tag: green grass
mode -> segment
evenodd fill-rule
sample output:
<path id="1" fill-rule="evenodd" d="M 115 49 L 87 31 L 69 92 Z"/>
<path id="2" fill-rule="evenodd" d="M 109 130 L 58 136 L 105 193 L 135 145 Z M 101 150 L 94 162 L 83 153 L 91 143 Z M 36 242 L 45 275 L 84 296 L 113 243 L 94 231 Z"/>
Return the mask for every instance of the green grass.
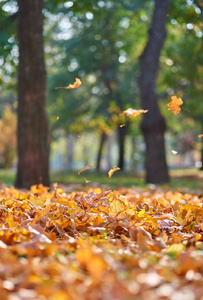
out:
<path id="1" fill-rule="evenodd" d="M 9 186 L 13 185 L 14 183 L 16 171 L 12 169 L 0 169 L 0 185 L 3 184 L 5 184 Z"/>
<path id="2" fill-rule="evenodd" d="M 87 170 L 78 175 L 76 171 L 59 171 L 51 172 L 51 183 L 55 182 L 65 184 L 65 185 L 72 184 L 76 184 L 87 185 L 84 180 L 84 178 L 92 182 L 87 184 L 89 185 L 97 183 L 102 186 L 111 188 L 115 188 L 120 185 L 124 186 L 128 188 L 134 186 L 143 188 L 147 186 L 144 181 L 143 175 L 133 175 L 133 173 L 129 173 L 118 171 L 113 174 L 112 178 L 109 178 L 107 172 L 103 173 L 97 172 L 91 170 Z M 170 172 L 171 180 L 168 186 L 163 186 L 167 188 L 178 189 L 182 188 L 191 190 L 195 191 L 199 190 L 203 190 L 203 172 L 196 169 L 171 170 Z M 0 184 L 6 183 L 6 185 L 11 186 L 14 184 L 15 176 L 15 170 L 8 170 L 0 169 Z"/>

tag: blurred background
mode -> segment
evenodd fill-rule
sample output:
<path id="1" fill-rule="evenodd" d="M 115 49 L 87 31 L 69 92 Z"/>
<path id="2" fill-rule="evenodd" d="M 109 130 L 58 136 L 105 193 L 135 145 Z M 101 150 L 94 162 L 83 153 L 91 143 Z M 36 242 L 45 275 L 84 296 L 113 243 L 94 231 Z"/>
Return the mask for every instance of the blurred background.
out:
<path id="1" fill-rule="evenodd" d="M 145 156 L 145 145 L 140 126 L 142 116 L 132 119 L 128 119 L 119 113 L 130 107 L 137 109 L 141 108 L 138 80 L 140 74 L 139 59 L 148 41 L 148 31 L 150 27 L 154 6 L 154 1 L 149 0 L 143 1 L 121 1 L 117 0 L 113 1 L 65 1 L 56 0 L 52 1 L 44 1 L 43 13 L 44 17 L 44 47 L 47 76 L 47 110 L 49 123 L 50 169 L 55 176 L 53 180 L 75 181 L 71 176 L 88 164 L 96 167 L 97 171 L 106 172 L 115 165 L 119 165 L 119 152 L 122 146 L 119 137 L 119 131 L 120 125 L 125 124 L 125 141 L 124 163 L 121 167 L 126 174 L 132 174 L 138 178 L 143 176 Z M 159 60 L 159 71 L 157 81 L 157 91 L 160 110 L 167 123 L 167 131 L 165 136 L 167 164 L 171 170 L 190 169 L 196 172 L 202 168 L 202 147 L 203 138 L 197 136 L 203 133 L 203 24 L 202 19 L 203 1 L 187 0 L 171 0 L 167 18 L 167 36 Z M 17 1 L 8 1 L 0 0 L 0 7 L 0 131 L 0 180 L 5 181 L 6 175 L 15 174 L 17 162 L 16 146 L 17 142 L 16 130 L 17 118 L 17 78 L 18 56 L 17 27 L 18 5 Z M 174 115 L 166 108 L 173 95 L 182 98 L 184 103 L 180 114 Z M 82 81 L 82 85 L 77 89 L 54 89 L 58 87 L 65 87 L 74 82 L 76 77 Z"/>

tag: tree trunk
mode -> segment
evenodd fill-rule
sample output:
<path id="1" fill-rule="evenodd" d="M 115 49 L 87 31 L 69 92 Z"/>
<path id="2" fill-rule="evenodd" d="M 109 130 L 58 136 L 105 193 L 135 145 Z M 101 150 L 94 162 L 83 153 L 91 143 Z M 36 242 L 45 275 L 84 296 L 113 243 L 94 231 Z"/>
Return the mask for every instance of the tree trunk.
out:
<path id="1" fill-rule="evenodd" d="M 146 46 L 140 58 L 140 66 L 141 70 L 139 83 L 140 87 L 142 108 L 150 111 L 144 115 L 141 125 L 142 132 L 143 132 L 146 145 L 146 155 L 145 159 L 146 177 L 146 182 L 158 184 L 165 183 L 169 181 L 168 171 L 166 161 L 164 135 L 166 128 L 166 123 L 160 112 L 157 101 L 157 97 L 155 88 L 159 62 L 160 53 L 166 36 L 166 24 L 169 0 L 155 0 L 155 6 L 150 30 L 149 31 L 149 38 Z"/>
<path id="2" fill-rule="evenodd" d="M 107 137 L 107 168 L 110 169 L 112 168 L 111 153 L 112 143 L 111 139 L 112 137 L 113 136 L 109 135 Z"/>
<path id="3" fill-rule="evenodd" d="M 21 188 L 28 188 L 32 185 L 41 183 L 45 185 L 49 185 L 48 158 L 49 154 L 48 139 L 48 125 L 45 107 L 46 103 L 46 75 L 44 59 L 43 38 L 43 17 L 42 13 L 43 5 L 43 0 L 18 0 L 19 9 L 18 16 L 18 30 L 19 52 L 18 87 L 18 159 L 17 176 L 15 186 Z"/>
<path id="4" fill-rule="evenodd" d="M 136 146 L 136 140 L 135 136 L 132 136 L 131 141 L 131 150 L 132 148 L 131 153 L 131 164 L 130 171 L 135 170 L 137 170 L 136 159 L 135 160 Z"/>
<path id="5" fill-rule="evenodd" d="M 118 137 L 119 153 L 119 158 L 118 167 L 122 170 L 124 170 L 125 160 L 124 162 L 125 150 L 125 139 L 127 134 L 128 128 L 128 124 L 125 125 L 127 126 L 120 127 L 119 125 L 118 130 Z"/>
<path id="6" fill-rule="evenodd" d="M 70 170 L 73 168 L 73 164 L 74 150 L 74 135 L 69 133 L 67 136 L 67 151 L 66 164 L 66 168 Z"/>
<path id="7" fill-rule="evenodd" d="M 100 135 L 100 142 L 99 149 L 97 157 L 96 169 L 99 171 L 100 169 L 102 154 L 103 148 L 105 144 L 107 138 L 107 134 L 103 133 Z"/>

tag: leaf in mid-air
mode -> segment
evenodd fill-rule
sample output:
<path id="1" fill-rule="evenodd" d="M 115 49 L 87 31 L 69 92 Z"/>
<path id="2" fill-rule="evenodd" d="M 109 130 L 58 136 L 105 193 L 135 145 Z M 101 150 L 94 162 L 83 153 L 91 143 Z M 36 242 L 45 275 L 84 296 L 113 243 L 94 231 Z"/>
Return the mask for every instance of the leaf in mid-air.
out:
<path id="1" fill-rule="evenodd" d="M 66 87 L 56 87 L 55 89 L 65 88 L 66 89 L 71 89 L 78 88 L 82 83 L 80 79 L 78 78 L 76 78 L 76 82 L 75 80 L 74 84 L 70 84 Z"/>
<path id="2" fill-rule="evenodd" d="M 82 171 L 94 168 L 96 168 L 90 165 L 88 165 L 86 166 L 78 172 L 78 174 L 79 176 Z"/>
<path id="3" fill-rule="evenodd" d="M 123 111 L 123 115 L 124 114 L 128 116 L 131 116 L 136 117 L 142 113 L 146 113 L 149 111 L 147 110 L 142 110 L 144 109 L 138 110 L 133 109 L 131 108 L 126 109 L 128 110 Z"/>
<path id="4" fill-rule="evenodd" d="M 90 181 L 85 178 L 84 179 L 86 183 L 90 183 L 92 181 Z"/>
<path id="5" fill-rule="evenodd" d="M 182 99 L 180 98 L 175 97 L 177 96 L 173 96 L 171 97 L 172 101 L 168 104 L 166 105 L 170 108 L 167 110 L 171 110 L 174 114 L 178 114 L 181 110 L 180 105 L 184 104 L 183 103 Z"/>
<path id="6" fill-rule="evenodd" d="M 115 171 L 120 170 L 120 168 L 116 166 L 115 166 L 111 169 L 110 169 L 108 173 L 109 177 L 110 179 L 111 177 Z"/>
<path id="7" fill-rule="evenodd" d="M 177 151 L 173 150 L 171 150 L 171 153 L 175 155 L 175 154 L 179 153 Z"/>

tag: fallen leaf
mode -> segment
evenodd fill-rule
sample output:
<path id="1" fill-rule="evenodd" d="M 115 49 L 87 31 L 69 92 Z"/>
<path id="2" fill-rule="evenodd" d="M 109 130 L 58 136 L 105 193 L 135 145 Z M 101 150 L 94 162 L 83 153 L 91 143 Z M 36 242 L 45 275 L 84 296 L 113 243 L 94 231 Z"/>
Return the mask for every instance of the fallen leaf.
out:
<path id="1" fill-rule="evenodd" d="M 59 120 L 59 116 L 57 116 L 56 120 Z"/>
<path id="2" fill-rule="evenodd" d="M 95 168 L 96 167 L 90 166 L 92 165 L 88 165 L 86 166 L 78 172 L 78 174 L 79 176 L 82 171 Z"/>
<path id="3" fill-rule="evenodd" d="M 120 125 L 121 128 L 127 125 L 125 124 Z"/>
<path id="4" fill-rule="evenodd" d="M 57 87 L 54 89 L 61 89 L 62 88 L 67 89 L 71 89 L 78 88 L 82 83 L 80 79 L 76 78 L 76 82 L 75 80 L 74 84 L 70 84 L 66 87 Z"/>
<path id="5" fill-rule="evenodd" d="M 81 136 L 79 135 L 76 136 L 79 138 L 81 138 Z"/>
<path id="6" fill-rule="evenodd" d="M 198 139 L 199 138 L 203 137 L 203 134 L 199 134 L 201 135 L 198 135 Z"/>
<path id="7" fill-rule="evenodd" d="M 120 170 L 120 168 L 116 166 L 115 166 L 111 169 L 110 169 L 108 173 L 109 177 L 110 179 L 111 177 L 115 171 Z"/>
<path id="8" fill-rule="evenodd" d="M 181 110 L 180 105 L 184 104 L 183 103 L 182 99 L 180 98 L 175 97 L 177 96 L 173 96 L 171 97 L 172 101 L 168 104 L 166 105 L 170 108 L 167 110 L 171 110 L 174 114 L 178 114 Z"/>
<path id="9" fill-rule="evenodd" d="M 149 111 L 147 110 L 142 110 L 144 109 L 138 110 L 133 109 L 131 108 L 126 109 L 128 110 L 123 111 L 123 115 L 124 114 L 128 116 L 131 116 L 136 117 L 142 113 L 146 113 Z"/>

